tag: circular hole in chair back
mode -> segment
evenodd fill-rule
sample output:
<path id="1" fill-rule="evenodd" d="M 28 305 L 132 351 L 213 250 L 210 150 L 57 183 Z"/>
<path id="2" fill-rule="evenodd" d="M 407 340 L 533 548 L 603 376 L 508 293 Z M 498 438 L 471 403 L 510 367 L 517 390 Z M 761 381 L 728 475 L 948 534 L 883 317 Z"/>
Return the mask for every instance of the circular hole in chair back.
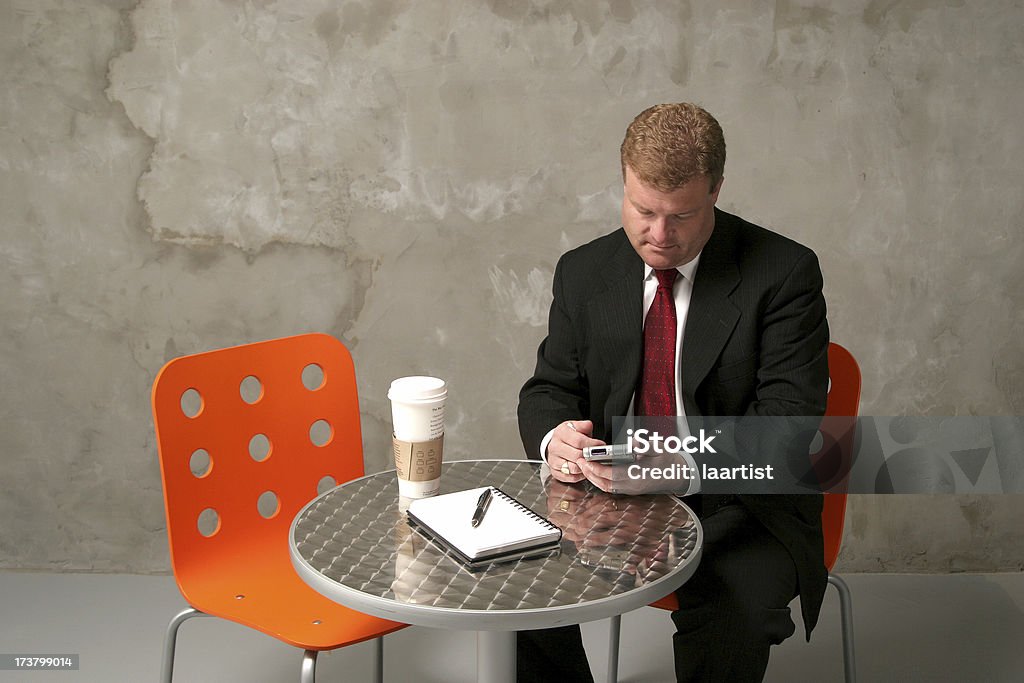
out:
<path id="1" fill-rule="evenodd" d="M 189 388 L 183 392 L 180 401 L 180 406 L 183 414 L 189 418 L 195 418 L 200 414 L 203 408 L 203 399 L 199 392 L 193 388 Z"/>
<path id="2" fill-rule="evenodd" d="M 263 397 L 263 385 L 257 377 L 251 375 L 244 378 L 240 384 L 239 391 L 242 400 L 249 404 L 255 404 Z"/>
<path id="3" fill-rule="evenodd" d="M 266 435 L 258 433 L 253 436 L 249 442 L 248 449 L 249 453 L 254 461 L 261 462 L 267 459 L 270 455 L 272 449 L 270 440 Z"/>
<path id="4" fill-rule="evenodd" d="M 194 451 L 191 456 L 189 463 L 190 469 L 193 475 L 198 478 L 206 477 L 212 469 L 212 460 L 208 452 L 201 448 Z"/>
<path id="5" fill-rule="evenodd" d="M 199 515 L 197 521 L 197 527 L 200 534 L 205 537 L 212 537 L 220 530 L 220 519 L 218 514 L 214 508 L 206 508 Z"/>
<path id="6" fill-rule="evenodd" d="M 333 439 L 333 427 L 325 420 L 321 419 L 316 421 L 311 425 L 309 433 L 310 439 L 315 446 L 322 447 L 327 445 Z"/>
<path id="7" fill-rule="evenodd" d="M 323 370 L 318 364 L 308 364 L 303 369 L 301 375 L 302 383 L 307 390 L 314 391 L 319 389 L 325 384 L 325 375 Z"/>
<path id="8" fill-rule="evenodd" d="M 280 509 L 280 503 L 276 494 L 272 491 L 266 491 L 261 494 L 257 500 L 257 508 L 260 515 L 265 519 L 270 519 L 276 516 Z"/>

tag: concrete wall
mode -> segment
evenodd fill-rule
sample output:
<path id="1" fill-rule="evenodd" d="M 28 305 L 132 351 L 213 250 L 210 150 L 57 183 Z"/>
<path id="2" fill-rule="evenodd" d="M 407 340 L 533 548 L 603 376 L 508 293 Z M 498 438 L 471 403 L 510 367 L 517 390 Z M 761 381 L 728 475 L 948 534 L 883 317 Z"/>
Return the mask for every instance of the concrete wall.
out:
<path id="1" fill-rule="evenodd" d="M 553 266 L 559 253 L 616 227 L 621 189 L 617 151 L 626 124 L 639 110 L 658 101 L 697 100 L 721 119 L 730 148 L 721 206 L 794 237 L 818 251 L 824 270 L 833 336 L 853 350 L 864 366 L 863 414 L 1021 414 L 1024 410 L 1022 222 L 1024 76 L 1021 3 L 789 1 L 776 2 L 478 1 L 119 2 L 4 0 L 0 2 L 0 430 L 0 567 L 145 572 L 168 570 L 160 482 L 147 395 L 162 363 L 180 354 L 305 331 L 334 333 L 352 349 L 359 375 L 368 471 L 387 466 L 388 381 L 405 373 L 434 373 L 451 380 L 449 454 L 464 459 L 486 440 L 492 456 L 520 456 L 514 405 L 544 331 Z M 1020 570 L 1024 561 L 1021 497 L 870 497 L 852 501 L 842 566 L 848 570 Z"/>

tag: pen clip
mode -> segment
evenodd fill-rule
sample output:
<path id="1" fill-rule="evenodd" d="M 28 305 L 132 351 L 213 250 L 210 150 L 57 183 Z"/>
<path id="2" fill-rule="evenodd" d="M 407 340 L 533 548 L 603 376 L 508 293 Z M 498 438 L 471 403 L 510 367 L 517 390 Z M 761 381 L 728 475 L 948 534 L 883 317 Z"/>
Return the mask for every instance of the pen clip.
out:
<path id="1" fill-rule="evenodd" d="M 471 526 L 475 528 L 481 523 L 487 511 L 492 496 L 492 492 L 490 486 L 483 491 L 478 499 L 477 503 L 471 522 Z"/>

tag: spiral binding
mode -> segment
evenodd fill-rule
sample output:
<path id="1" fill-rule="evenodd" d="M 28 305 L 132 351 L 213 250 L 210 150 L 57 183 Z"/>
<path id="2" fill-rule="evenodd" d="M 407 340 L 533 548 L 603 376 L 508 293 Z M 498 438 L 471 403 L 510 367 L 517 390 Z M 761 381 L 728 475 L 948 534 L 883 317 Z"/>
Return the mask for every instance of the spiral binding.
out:
<path id="1" fill-rule="evenodd" d="M 514 497 L 509 495 L 499 488 L 495 486 L 490 487 L 495 493 L 532 518 L 540 523 L 545 528 L 549 530 L 557 530 L 560 528 L 544 517 L 540 515 L 530 508 L 524 505 Z"/>

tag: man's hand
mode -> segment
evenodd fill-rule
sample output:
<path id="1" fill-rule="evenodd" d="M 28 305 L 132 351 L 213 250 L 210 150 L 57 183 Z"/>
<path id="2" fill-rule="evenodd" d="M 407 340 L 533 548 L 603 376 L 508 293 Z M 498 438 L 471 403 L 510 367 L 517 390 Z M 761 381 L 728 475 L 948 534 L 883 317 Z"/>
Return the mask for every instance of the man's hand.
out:
<path id="1" fill-rule="evenodd" d="M 583 447 L 604 445 L 603 441 L 591 438 L 593 427 L 592 421 L 586 420 L 575 420 L 561 423 L 554 431 L 547 448 L 547 462 L 551 470 L 552 475 L 556 480 L 567 483 L 574 483 L 585 479 L 582 468 L 585 462 L 582 453 Z"/>

